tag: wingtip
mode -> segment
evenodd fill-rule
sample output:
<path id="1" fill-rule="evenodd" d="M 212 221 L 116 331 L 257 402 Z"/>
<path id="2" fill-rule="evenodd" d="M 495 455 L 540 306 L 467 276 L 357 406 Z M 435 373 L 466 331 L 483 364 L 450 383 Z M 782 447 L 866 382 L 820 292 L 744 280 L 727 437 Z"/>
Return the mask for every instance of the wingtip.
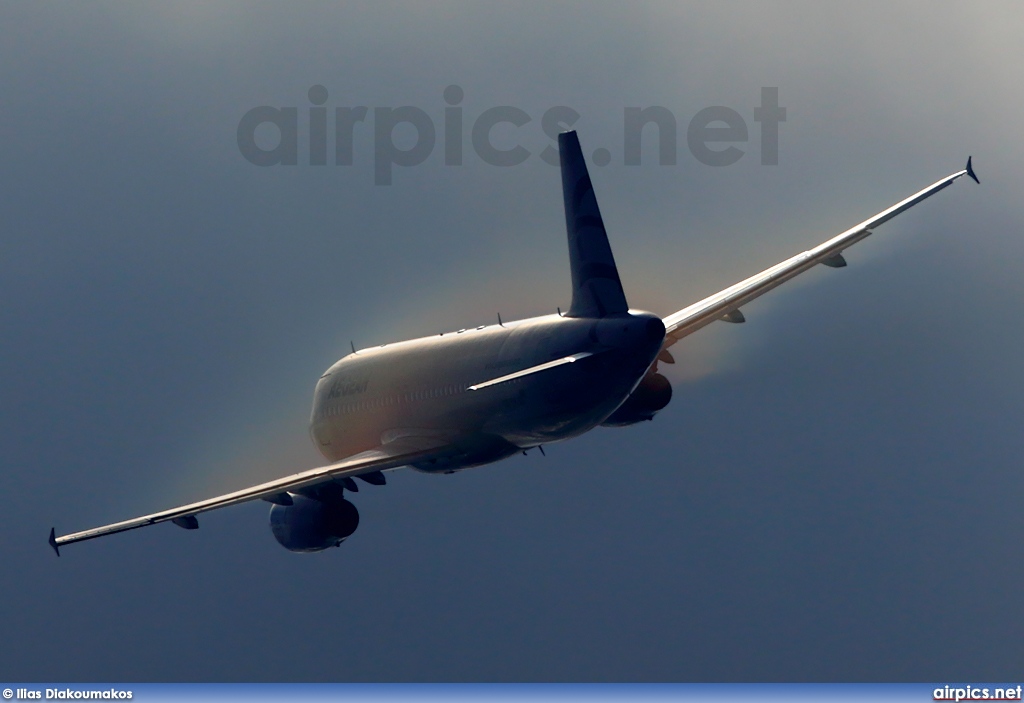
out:
<path id="1" fill-rule="evenodd" d="M 51 529 L 48 540 L 49 545 L 52 547 L 58 557 L 60 556 L 59 549 L 56 540 L 55 532 L 55 528 L 51 527 Z"/>
<path id="2" fill-rule="evenodd" d="M 975 173 L 972 167 L 972 158 L 973 157 L 969 156 L 966 167 L 967 175 L 969 175 L 976 183 L 980 185 L 980 182 Z"/>

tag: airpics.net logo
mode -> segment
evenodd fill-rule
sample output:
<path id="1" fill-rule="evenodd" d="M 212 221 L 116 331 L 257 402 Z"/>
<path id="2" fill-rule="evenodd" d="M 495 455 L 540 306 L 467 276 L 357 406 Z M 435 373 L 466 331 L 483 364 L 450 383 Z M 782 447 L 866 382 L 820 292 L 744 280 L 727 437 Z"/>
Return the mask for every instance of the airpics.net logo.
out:
<path id="1" fill-rule="evenodd" d="M 1020 701 L 1022 696 L 1022 685 L 1013 686 L 993 687 L 968 685 L 964 686 L 953 686 L 947 685 L 933 690 L 933 701 L 952 701 L 956 703 L 962 701 Z"/>
<path id="2" fill-rule="evenodd" d="M 300 134 L 308 149 L 308 166 L 328 165 L 329 136 L 333 137 L 333 166 L 352 166 L 359 139 L 371 139 L 375 185 L 391 185 L 395 166 L 406 168 L 423 164 L 438 147 L 438 127 L 428 111 L 416 106 L 385 107 L 341 106 L 328 110 L 328 90 L 320 84 L 308 88 L 309 105 L 301 121 L 299 107 L 257 106 L 245 112 L 237 126 L 238 151 L 249 162 L 258 166 L 297 166 L 300 161 Z M 535 154 L 519 143 L 494 145 L 494 131 L 518 134 L 534 122 L 534 117 L 517 106 L 505 105 L 491 107 L 475 115 L 464 115 L 464 91 L 459 85 L 450 85 L 442 91 L 441 142 L 444 166 L 463 166 L 467 122 L 472 153 L 485 164 L 504 168 L 519 165 L 536 156 L 549 165 L 558 165 L 557 134 L 573 128 L 582 115 L 573 108 L 562 105 L 550 107 L 540 116 L 539 129 L 553 142 Z M 719 105 L 700 109 L 688 120 L 685 130 L 686 148 L 695 160 L 707 166 L 720 167 L 736 164 L 746 154 L 745 147 L 751 140 L 747 121 L 739 110 Z M 621 164 L 638 167 L 643 161 L 643 138 L 655 133 L 659 165 L 666 166 L 678 164 L 678 119 L 672 111 L 662 106 L 623 108 Z M 786 120 L 786 108 L 778 105 L 778 87 L 762 87 L 759 105 L 752 109 L 760 150 L 760 165 L 777 166 L 779 155 L 779 125 Z M 613 152 L 601 146 L 591 153 L 592 164 L 601 167 L 612 163 Z"/>

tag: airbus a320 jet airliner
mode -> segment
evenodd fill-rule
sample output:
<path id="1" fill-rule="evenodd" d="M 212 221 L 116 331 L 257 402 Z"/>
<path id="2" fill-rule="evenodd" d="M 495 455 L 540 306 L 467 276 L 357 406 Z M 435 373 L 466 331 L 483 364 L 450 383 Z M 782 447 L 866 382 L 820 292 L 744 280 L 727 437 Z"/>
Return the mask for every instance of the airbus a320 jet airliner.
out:
<path id="1" fill-rule="evenodd" d="M 377 485 L 386 483 L 382 472 L 408 466 L 427 473 L 449 473 L 494 462 L 528 449 L 574 437 L 599 426 L 623 426 L 651 419 L 671 400 L 671 385 L 658 371 L 658 363 L 674 363 L 668 347 L 713 321 L 744 322 L 740 307 L 819 263 L 834 268 L 846 266 L 843 251 L 871 234 L 873 229 L 967 175 L 977 182 L 969 157 L 965 167 L 835 237 L 666 317 L 629 309 L 576 133 L 567 131 L 558 137 L 572 285 L 572 301 L 566 312 L 437 335 L 353 352 L 332 365 L 319 379 L 314 394 L 310 434 L 328 464 L 224 495 L 116 523 L 57 537 L 51 528 L 49 543 L 59 555 L 59 546 L 167 521 L 186 529 L 196 529 L 201 512 L 258 499 L 271 502 L 270 525 L 277 542 L 291 551 L 312 552 L 338 546 L 356 530 L 360 516 L 344 493 L 358 490 L 353 477 Z"/>

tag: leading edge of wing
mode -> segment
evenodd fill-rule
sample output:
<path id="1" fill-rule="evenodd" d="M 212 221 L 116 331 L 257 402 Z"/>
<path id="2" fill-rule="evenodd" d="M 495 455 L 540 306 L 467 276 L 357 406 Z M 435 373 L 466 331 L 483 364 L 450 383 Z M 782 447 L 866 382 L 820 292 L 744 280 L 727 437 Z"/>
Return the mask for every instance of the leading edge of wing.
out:
<path id="1" fill-rule="evenodd" d="M 303 488 L 328 481 L 375 471 L 391 469 L 436 457 L 443 449 L 446 444 L 439 441 L 435 446 L 424 447 L 421 441 L 418 447 L 410 447 L 407 443 L 397 442 L 359 453 L 340 461 L 215 497 L 151 514 L 57 537 L 53 528 L 49 534 L 49 544 L 59 556 L 59 547 L 69 544 L 180 518 L 188 518 L 207 511 Z"/>
<path id="2" fill-rule="evenodd" d="M 685 308 L 663 318 L 666 329 L 665 347 L 669 347 L 680 339 L 716 320 L 812 267 L 827 260 L 870 235 L 873 228 L 882 224 L 948 186 L 960 177 L 968 175 L 977 182 L 969 157 L 966 168 L 948 176 L 812 249 L 805 251 Z"/>

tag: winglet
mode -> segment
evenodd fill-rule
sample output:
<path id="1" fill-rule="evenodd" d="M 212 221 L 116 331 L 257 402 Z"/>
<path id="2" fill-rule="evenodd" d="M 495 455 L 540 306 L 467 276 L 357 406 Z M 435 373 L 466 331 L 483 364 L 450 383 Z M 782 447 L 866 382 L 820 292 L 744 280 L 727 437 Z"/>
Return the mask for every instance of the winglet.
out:
<path id="1" fill-rule="evenodd" d="M 980 182 L 975 173 L 972 167 L 971 157 L 969 155 L 968 161 L 966 167 L 967 175 L 969 175 L 976 183 L 980 185 Z"/>
<path id="2" fill-rule="evenodd" d="M 48 543 L 53 549 L 59 558 L 60 555 L 56 540 L 55 533 L 55 528 L 51 527 L 51 531 L 49 535 Z"/>

